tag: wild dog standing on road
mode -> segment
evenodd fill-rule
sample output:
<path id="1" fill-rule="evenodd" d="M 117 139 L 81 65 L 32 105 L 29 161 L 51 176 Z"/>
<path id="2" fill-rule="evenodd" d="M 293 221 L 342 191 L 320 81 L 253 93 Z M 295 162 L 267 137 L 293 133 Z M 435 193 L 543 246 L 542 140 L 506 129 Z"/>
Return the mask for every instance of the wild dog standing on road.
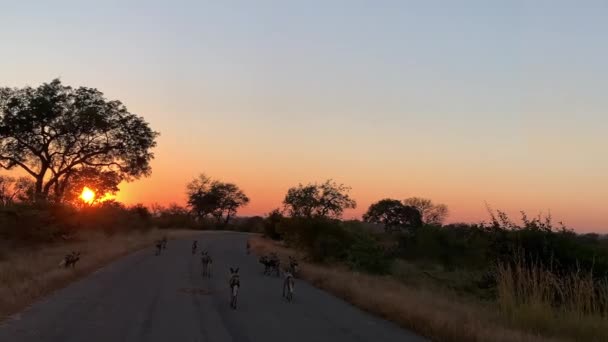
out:
<path id="1" fill-rule="evenodd" d="M 271 274 L 273 270 L 278 278 L 280 275 L 280 260 L 277 254 L 273 252 L 270 255 L 270 260 Z"/>
<path id="2" fill-rule="evenodd" d="M 230 305 L 232 309 L 236 309 L 237 307 L 237 301 L 238 291 L 240 286 L 240 282 L 239 273 L 238 275 L 239 268 L 237 267 L 236 269 L 230 268 L 230 274 L 231 274 L 229 282 L 231 295 Z"/>
<path id="3" fill-rule="evenodd" d="M 201 260 L 202 264 L 202 276 L 205 277 L 211 277 L 211 269 L 212 259 L 209 255 L 207 251 L 203 251 L 202 254 Z"/>
<path id="4" fill-rule="evenodd" d="M 297 261 L 294 257 L 290 256 L 289 257 L 289 271 L 292 275 L 293 277 L 297 277 L 299 269 L 299 265 Z"/>
<path id="5" fill-rule="evenodd" d="M 280 261 L 278 257 L 275 253 L 271 253 L 270 256 L 264 256 L 260 257 L 259 262 L 263 264 L 265 268 L 264 269 L 264 275 L 271 275 L 274 271 L 278 277 L 280 275 L 280 271 L 279 267 L 280 265 Z"/>
<path id="6" fill-rule="evenodd" d="M 289 270 L 285 270 L 285 278 L 283 284 L 283 296 L 287 301 L 291 302 L 293 298 L 293 296 L 295 284 L 294 278 L 292 274 Z"/>
<path id="7" fill-rule="evenodd" d="M 264 270 L 263 274 L 265 275 L 269 275 L 270 273 L 270 261 L 268 257 L 266 256 L 262 256 L 259 258 L 259 262 L 264 265 Z"/>
<path id="8" fill-rule="evenodd" d="M 66 268 L 70 267 L 74 268 L 76 264 L 80 259 L 81 252 L 77 252 L 73 251 L 71 253 L 67 254 L 59 265 L 64 267 Z"/>
<path id="9" fill-rule="evenodd" d="M 196 254 L 197 247 L 198 241 L 196 240 L 194 240 L 192 246 L 192 253 L 193 255 Z"/>

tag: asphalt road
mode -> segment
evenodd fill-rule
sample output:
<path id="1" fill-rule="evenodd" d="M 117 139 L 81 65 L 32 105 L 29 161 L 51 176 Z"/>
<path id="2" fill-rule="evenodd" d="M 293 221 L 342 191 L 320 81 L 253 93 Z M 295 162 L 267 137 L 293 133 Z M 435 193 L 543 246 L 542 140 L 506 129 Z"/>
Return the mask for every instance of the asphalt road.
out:
<path id="1" fill-rule="evenodd" d="M 246 234 L 227 232 L 207 232 L 198 237 L 199 249 L 206 248 L 214 260 L 211 279 L 201 278 L 200 252 L 195 257 L 191 253 L 191 240 L 168 241 L 168 246 L 161 256 L 155 256 L 152 248 L 136 252 L 101 269 L 90 276 L 59 291 L 0 325 L 0 341 L 28 342 L 32 341 L 71 342 L 166 341 L 170 342 L 233 341 L 295 342 L 344 341 L 423 341 L 419 337 L 388 322 L 366 313 L 300 280 L 296 281 L 293 303 L 287 303 L 281 297 L 282 279 L 262 275 L 263 268 L 254 256 L 245 254 Z M 237 311 L 229 308 L 229 267 L 239 267 L 241 282 Z"/>

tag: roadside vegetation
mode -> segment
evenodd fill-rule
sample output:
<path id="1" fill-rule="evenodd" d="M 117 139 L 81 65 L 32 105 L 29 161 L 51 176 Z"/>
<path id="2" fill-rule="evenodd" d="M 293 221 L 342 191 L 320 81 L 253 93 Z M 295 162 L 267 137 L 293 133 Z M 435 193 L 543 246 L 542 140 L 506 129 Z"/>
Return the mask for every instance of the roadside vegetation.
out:
<path id="1" fill-rule="evenodd" d="M 404 200 L 384 199 L 372 204 L 361 221 L 340 221 L 341 205 L 355 206 L 348 196 L 348 188 L 329 182 L 319 185 L 298 186 L 289 190 L 284 201 L 284 208 L 273 211 L 265 219 L 263 233 L 266 239 L 254 238 L 251 243 L 259 253 L 278 251 L 284 254 L 295 253 L 308 262 L 303 269 L 303 278 L 361 307 L 436 340 L 449 341 L 492 340 L 519 341 L 552 339 L 598 341 L 608 341 L 608 240 L 595 234 L 579 234 L 561 225 L 555 226 L 549 217 L 529 218 L 522 212 L 521 223 L 516 223 L 503 212 L 489 210 L 490 221 L 481 223 L 440 225 L 447 214 L 447 207 L 418 198 Z"/>
<path id="2" fill-rule="evenodd" d="M 179 230 L 160 230 L 152 227 L 149 220 L 142 216 L 143 209 L 139 207 L 126 208 L 118 205 L 80 210 L 64 206 L 45 206 L 22 204 L 0 208 L 0 320 L 23 309 L 29 304 L 70 283 L 85 276 L 112 261 L 134 251 L 152 246 L 153 242 L 165 236 L 170 239 L 191 235 L 193 231 Z M 80 259 L 73 269 L 59 266 L 64 257 L 70 252 L 81 252 Z"/>
<path id="3" fill-rule="evenodd" d="M 186 205 L 126 206 L 109 198 L 118 191 L 118 184 L 150 175 L 157 135 L 143 118 L 130 112 L 120 101 L 108 100 L 96 89 L 83 87 L 73 88 L 55 80 L 35 88 L 0 88 L 0 168 L 12 172 L 0 177 L 0 318 L 21 308 L 36 299 L 128 252 L 151 245 L 158 237 L 185 234 L 179 230 L 224 229 L 262 233 L 265 239 L 254 238 L 254 247 L 262 254 L 274 249 L 283 254 L 295 253 L 304 261 L 303 276 L 313 283 L 359 306 L 436 340 L 449 341 L 521 341 L 551 339 L 590 341 L 608 341 L 608 240 L 596 234 L 578 234 L 548 217 L 528 217 L 525 213 L 515 222 L 503 212 L 488 209 L 489 221 L 479 223 L 443 224 L 449 212 L 447 206 L 422 198 L 380 199 L 369 207 L 361 220 L 342 220 L 343 211 L 357 207 L 346 186 L 330 180 L 320 183 L 300 184 L 287 190 L 282 206 L 263 217 L 238 218 L 237 211 L 251 200 L 236 184 L 200 175 L 186 185 Z M 63 257 L 73 251 L 82 251 L 82 260 L 75 269 L 62 269 L 58 266 Z"/>

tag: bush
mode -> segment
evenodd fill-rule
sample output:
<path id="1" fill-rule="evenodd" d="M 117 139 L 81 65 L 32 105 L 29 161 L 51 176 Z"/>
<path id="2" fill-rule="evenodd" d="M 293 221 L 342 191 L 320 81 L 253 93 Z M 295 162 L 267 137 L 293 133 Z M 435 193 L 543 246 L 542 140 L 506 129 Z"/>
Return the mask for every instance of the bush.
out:
<path id="1" fill-rule="evenodd" d="M 347 251 L 346 260 L 348 265 L 353 269 L 375 274 L 386 274 L 390 271 L 393 259 L 390 258 L 380 244 L 370 234 L 360 233 L 355 233 L 353 242 Z"/>
<path id="2" fill-rule="evenodd" d="M 279 209 L 275 209 L 268 215 L 264 222 L 263 228 L 264 236 L 274 240 L 281 240 L 281 235 L 279 232 L 279 226 L 284 217 Z"/>
<path id="3" fill-rule="evenodd" d="M 325 263 L 330 262 L 344 262 L 353 269 L 372 273 L 385 274 L 390 270 L 391 260 L 381 242 L 374 234 L 366 230 L 360 222 L 352 221 L 343 222 L 339 220 L 319 217 L 309 218 L 282 218 L 279 227 L 280 234 L 289 245 L 305 251 L 312 261 Z"/>

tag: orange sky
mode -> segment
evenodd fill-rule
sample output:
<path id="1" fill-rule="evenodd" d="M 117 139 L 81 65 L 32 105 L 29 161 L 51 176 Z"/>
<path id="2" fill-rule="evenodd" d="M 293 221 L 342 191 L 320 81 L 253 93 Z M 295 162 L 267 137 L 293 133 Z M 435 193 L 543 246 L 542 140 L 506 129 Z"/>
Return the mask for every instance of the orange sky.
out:
<path id="1" fill-rule="evenodd" d="M 37 4 L 15 1 L 0 12 L 3 42 L 0 46 L 2 86 L 35 86 L 59 77 L 65 85 L 95 87 L 110 99 L 122 101 L 130 111 L 144 117 L 160 135 L 152 177 L 122 186 L 119 198 L 127 203 L 184 203 L 184 185 L 200 172 L 241 186 L 252 200 L 241 215 L 262 214 L 278 206 L 289 186 L 331 178 L 350 186 L 359 207 L 346 215 L 359 217 L 371 202 L 384 198 L 426 197 L 450 206 L 450 221 L 476 221 L 487 218 L 485 202 L 508 212 L 548 213 L 580 231 L 608 231 L 604 205 L 608 200 L 608 95 L 607 8 L 604 2 L 582 6 L 575 2 L 476 2 L 473 7 L 457 2 L 351 2 L 347 7 L 338 2 L 284 1 L 265 6 L 255 2 L 211 2 L 127 4 L 103 1 Z"/>

